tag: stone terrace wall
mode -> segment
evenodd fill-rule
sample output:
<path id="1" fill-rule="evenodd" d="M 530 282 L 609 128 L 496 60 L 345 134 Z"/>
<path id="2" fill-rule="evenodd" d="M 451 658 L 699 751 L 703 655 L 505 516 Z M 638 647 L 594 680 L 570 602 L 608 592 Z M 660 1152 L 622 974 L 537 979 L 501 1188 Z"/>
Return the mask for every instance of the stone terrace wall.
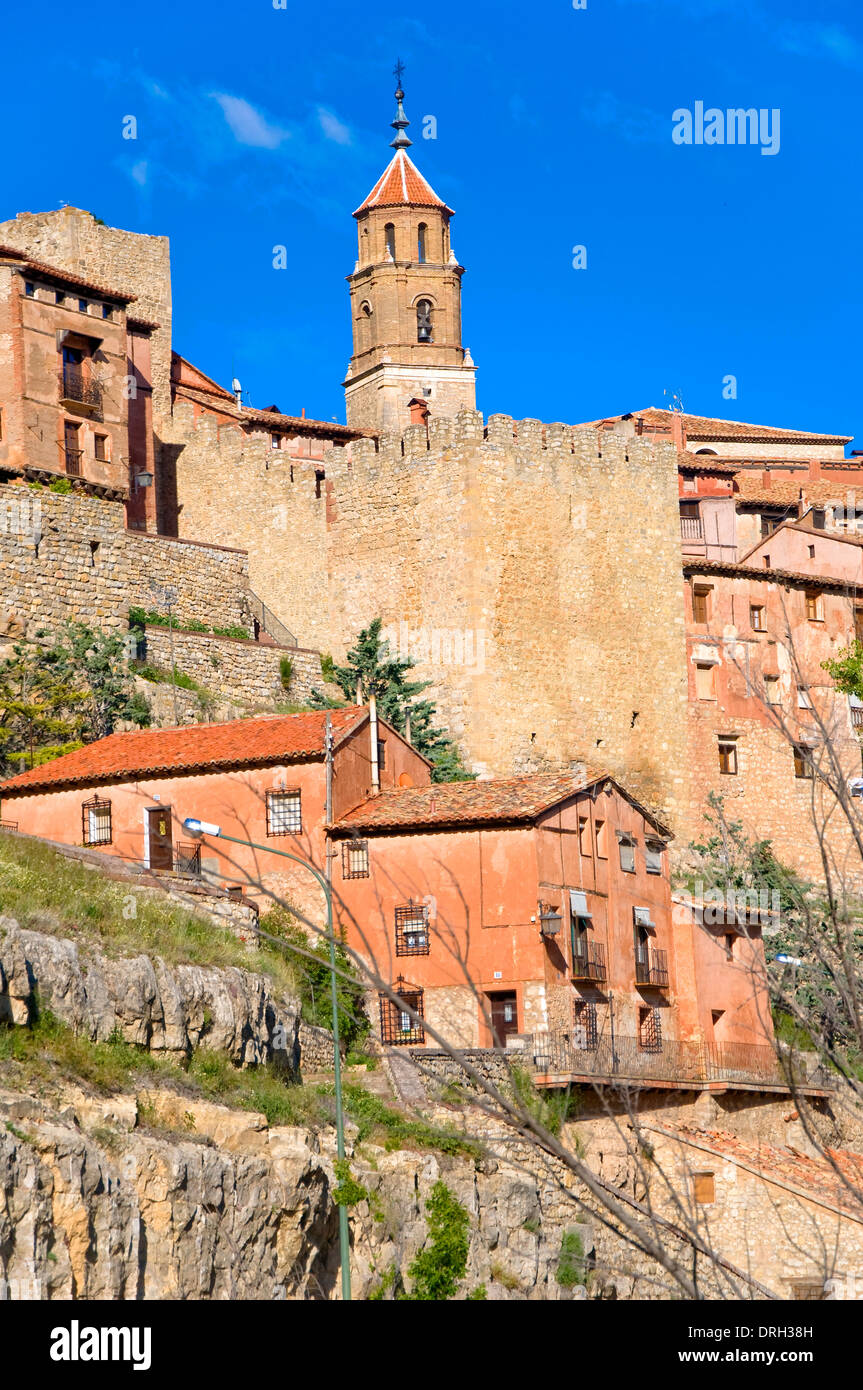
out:
<path id="1" fill-rule="evenodd" d="M 177 668 L 215 695 L 253 705 L 271 705 L 276 702 L 305 703 L 313 688 L 323 689 L 319 653 L 303 649 L 267 646 L 239 639 L 175 631 L 173 635 L 174 656 Z M 147 626 L 146 631 L 146 659 L 167 669 L 170 665 L 170 638 L 166 628 Z M 279 665 L 284 656 L 291 660 L 293 670 L 289 687 L 284 689 Z"/>
<path id="2" fill-rule="evenodd" d="M 428 439 L 421 425 L 400 435 L 353 442 L 351 462 L 333 452 L 326 466 L 331 650 L 339 658 L 360 628 L 380 613 L 401 654 L 413 657 L 474 770 L 502 775 L 586 761 L 618 773 L 633 790 L 668 812 L 686 803 L 686 674 L 676 455 L 673 445 L 590 434 L 567 426 L 491 415 L 484 431 L 481 414 L 463 411 L 456 419 L 432 419 Z"/>
<path id="3" fill-rule="evenodd" d="M 0 634 L 34 637 L 37 629 L 55 629 L 68 620 L 87 622 L 105 629 L 125 630 L 130 604 L 150 608 L 158 606 L 149 580 L 177 586 L 176 614 L 179 620 L 196 619 L 209 625 L 228 626 L 243 622 L 248 584 L 247 556 L 242 552 L 124 530 L 123 505 L 75 492 L 65 495 L 18 485 L 0 486 Z"/>

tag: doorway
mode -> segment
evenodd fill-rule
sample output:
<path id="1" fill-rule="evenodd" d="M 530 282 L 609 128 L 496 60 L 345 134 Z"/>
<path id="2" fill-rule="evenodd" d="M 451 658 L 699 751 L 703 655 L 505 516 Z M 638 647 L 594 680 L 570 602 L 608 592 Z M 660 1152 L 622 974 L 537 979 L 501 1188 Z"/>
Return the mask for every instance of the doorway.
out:
<path id="1" fill-rule="evenodd" d="M 149 866 L 151 870 L 171 871 L 173 867 L 173 851 L 171 817 L 171 807 L 147 808 L 147 821 L 149 856 Z"/>
<path id="2" fill-rule="evenodd" d="M 518 1019 L 517 996 L 516 991 L 495 992 L 487 995 L 491 1008 L 491 1021 L 494 1047 L 506 1048 L 506 1040 L 509 1035 L 518 1033 Z"/>

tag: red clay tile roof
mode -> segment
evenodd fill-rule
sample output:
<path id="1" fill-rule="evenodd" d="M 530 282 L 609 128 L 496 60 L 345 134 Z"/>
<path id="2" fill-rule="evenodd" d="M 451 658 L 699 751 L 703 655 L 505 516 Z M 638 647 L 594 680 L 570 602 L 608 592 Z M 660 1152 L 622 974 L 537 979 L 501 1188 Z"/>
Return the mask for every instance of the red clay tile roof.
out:
<path id="1" fill-rule="evenodd" d="M 0 259 L 13 259 L 23 264 L 35 274 L 59 281 L 61 283 L 82 287 L 103 297 L 123 303 L 135 302 L 137 296 L 106 287 L 65 270 L 50 266 L 31 257 L 28 253 L 6 245 L 0 245 Z"/>
<path id="2" fill-rule="evenodd" d="M 795 572 L 772 568 L 761 568 L 736 563 L 692 558 L 681 562 L 685 578 L 694 574 L 716 574 L 734 578 L 754 580 L 774 584 L 802 585 L 827 592 L 856 593 L 858 586 L 854 580 L 827 577 L 820 573 Z"/>
<path id="3" fill-rule="evenodd" d="M 764 441 L 843 444 L 849 442 L 853 436 L 839 436 L 773 427 L 682 413 L 680 418 L 687 435 L 697 439 L 713 440 L 730 439 L 745 441 Z M 641 418 L 648 428 L 664 427 L 671 433 L 673 411 L 661 408 L 650 407 L 645 409 L 584 423 L 581 427 L 586 428 L 624 420 Z"/>
<path id="4" fill-rule="evenodd" d="M 405 205 L 440 207 L 453 216 L 453 211 L 441 200 L 415 166 L 404 150 L 398 150 L 384 172 L 360 207 L 353 214 L 356 218 L 363 212 L 374 207 Z"/>
<path id="5" fill-rule="evenodd" d="M 808 503 L 830 502 L 843 503 L 848 491 L 854 491 L 854 485 L 845 481 L 837 482 L 822 478 L 810 480 L 806 477 L 786 478 L 772 474 L 769 487 L 764 484 L 762 472 L 737 473 L 735 480 L 736 494 L 741 501 L 761 503 L 766 506 L 789 506 L 799 502 L 801 492 Z"/>
<path id="6" fill-rule="evenodd" d="M 440 827 L 466 824 L 528 822 L 557 803 L 602 781 L 614 781 L 605 772 L 586 768 L 580 773 L 544 773 L 484 781 L 441 783 L 423 787 L 387 789 L 368 799 L 341 819 L 335 827 L 340 830 Z M 659 824 L 649 812 L 638 806 L 653 824 Z"/>
<path id="7" fill-rule="evenodd" d="M 285 716 L 237 720 L 226 723 L 117 733 L 0 783 L 0 797 L 10 797 L 75 785 L 83 785 L 218 768 L 233 768 L 324 756 L 326 710 Z M 351 706 L 330 711 L 336 746 L 368 716 L 365 707 Z"/>
<path id="8" fill-rule="evenodd" d="M 265 425 L 275 432 L 311 432 L 319 436 L 330 436 L 351 439 L 366 437 L 376 437 L 375 431 L 356 428 L 334 422 L 326 422 L 303 416 L 295 417 L 271 410 L 257 410 L 246 407 L 240 413 L 240 419 L 249 423 Z"/>
<path id="9" fill-rule="evenodd" d="M 748 1140 L 724 1131 L 694 1129 L 684 1125 L 649 1125 L 649 1129 L 733 1162 L 765 1179 L 820 1205 L 840 1210 L 859 1222 L 863 1222 L 863 1156 L 847 1150 L 825 1149 L 826 1158 L 813 1159 L 791 1149 Z"/>

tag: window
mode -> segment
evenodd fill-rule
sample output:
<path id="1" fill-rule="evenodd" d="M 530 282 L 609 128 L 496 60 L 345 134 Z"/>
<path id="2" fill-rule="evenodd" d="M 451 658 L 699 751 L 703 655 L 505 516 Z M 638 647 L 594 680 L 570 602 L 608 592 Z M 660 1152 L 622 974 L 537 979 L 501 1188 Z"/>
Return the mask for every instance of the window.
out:
<path id="1" fill-rule="evenodd" d="M 855 640 L 863 642 L 863 608 L 859 607 L 855 607 L 854 614 L 854 618 Z"/>
<path id="2" fill-rule="evenodd" d="M 711 587 L 694 586 L 692 596 L 693 621 L 697 623 L 707 623 L 709 619 L 709 599 L 711 592 Z"/>
<path id="3" fill-rule="evenodd" d="M 793 748 L 793 757 L 795 778 L 809 780 L 813 779 L 812 749 L 807 745 L 803 744 L 795 744 Z"/>
<path id="4" fill-rule="evenodd" d="M 108 436 L 101 434 L 94 434 L 94 455 L 97 461 L 108 461 L 108 456 L 107 446 L 108 444 Z"/>
<path id="5" fill-rule="evenodd" d="M 808 545 L 808 554 L 809 558 L 814 560 L 815 556 L 815 545 Z"/>
<path id="6" fill-rule="evenodd" d="M 277 836 L 297 834 L 302 831 L 301 802 L 301 791 L 297 789 L 283 792 L 267 792 L 266 808 L 267 816 L 267 836 Z"/>
<path id="7" fill-rule="evenodd" d="M 30 281 L 25 281 L 24 290 L 26 297 L 35 297 L 35 283 Z"/>
<path id="8" fill-rule="evenodd" d="M 385 227 L 385 239 L 386 251 L 391 259 L 395 261 L 395 229 L 394 224 L 388 223 Z"/>
<path id="9" fill-rule="evenodd" d="M 826 527 L 826 509 L 822 508 L 813 508 L 812 513 L 812 525 L 814 529 L 824 530 Z M 810 553 L 814 558 L 814 545 L 810 549 Z"/>
<path id="10" fill-rule="evenodd" d="M 430 301 L 422 298 L 416 305 L 417 325 L 417 342 L 422 343 L 432 343 L 432 306 Z"/>
<path id="11" fill-rule="evenodd" d="M 602 820 L 595 820 L 595 827 L 596 853 L 598 859 L 607 859 L 606 828 L 606 823 Z"/>
<path id="12" fill-rule="evenodd" d="M 379 994 L 381 1030 L 381 1041 L 386 1045 L 402 1045 L 425 1042 L 423 1023 L 423 989 L 411 984 L 399 976 L 393 986 L 393 991 L 400 1002 L 396 1002 L 383 994 Z"/>
<path id="13" fill-rule="evenodd" d="M 769 554 L 763 554 L 763 564 L 765 569 L 770 569 L 770 558 Z"/>
<path id="14" fill-rule="evenodd" d="M 113 309 L 111 305 L 107 304 L 102 304 L 102 318 L 105 320 L 110 320 L 113 316 Z"/>
<path id="15" fill-rule="evenodd" d="M 89 305 L 87 300 L 83 298 L 79 298 L 78 303 L 78 308 L 80 312 L 87 313 L 89 308 Z"/>
<path id="16" fill-rule="evenodd" d="M 806 616 L 809 621 L 818 622 L 823 621 L 823 600 L 820 591 L 807 591 L 805 596 L 806 608 Z"/>
<path id="17" fill-rule="evenodd" d="M 369 876 L 369 857 L 368 842 L 363 840 L 352 840 L 343 842 L 342 847 L 342 875 L 344 879 L 364 878 Z"/>
<path id="18" fill-rule="evenodd" d="M 67 296 L 65 292 L 61 290 L 55 290 L 55 303 L 59 305 L 65 305 Z"/>
<path id="19" fill-rule="evenodd" d="M 271 449 L 278 450 L 281 446 L 280 436 L 274 433 L 270 435 L 270 445 Z"/>
<path id="20" fill-rule="evenodd" d="M 651 1053 L 662 1053 L 661 1022 L 660 1014 L 657 1009 L 644 1007 L 638 1010 L 638 1047 L 639 1051 Z"/>
<path id="21" fill-rule="evenodd" d="M 721 774 L 730 775 L 737 775 L 738 771 L 737 742 L 733 739 L 720 739 L 718 744 L 719 770 Z"/>
<path id="22" fill-rule="evenodd" d="M 95 795 L 92 799 L 82 804 L 82 819 L 83 841 L 84 845 L 95 845 L 110 844 L 112 840 L 112 827 L 111 804 L 110 800 L 101 800 Z"/>
<path id="23" fill-rule="evenodd" d="M 409 901 L 408 904 L 397 906 L 395 910 L 395 933 L 396 955 L 429 955 L 429 910 L 426 904 Z"/>
<path id="24" fill-rule="evenodd" d="M 775 675 L 764 676 L 764 687 L 766 703 L 770 705 L 776 705 L 780 703 L 779 692 L 779 678 Z"/>
<path id="25" fill-rule="evenodd" d="M 595 1002 L 582 1000 L 576 1000 L 574 1004 L 574 1019 L 572 1041 L 572 1045 L 575 1050 L 593 1051 L 597 1049 L 598 1041 L 597 1010 Z"/>
<path id="26" fill-rule="evenodd" d="M 377 747 L 378 749 L 378 768 L 380 772 L 386 769 L 386 741 L 379 739 Z"/>
<path id="27" fill-rule="evenodd" d="M 586 856 L 590 856 L 591 852 L 590 829 L 588 816 L 578 816 L 578 832 L 580 853 Z"/>
<path id="28" fill-rule="evenodd" d="M 693 1173 L 693 1194 L 695 1202 L 702 1205 L 709 1205 L 715 1203 L 715 1176 L 713 1172 Z"/>
<path id="29" fill-rule="evenodd" d="M 711 700 L 715 699 L 714 684 L 714 663 L 696 663 L 696 697 L 700 700 Z"/>
<path id="30" fill-rule="evenodd" d="M 797 696 L 797 704 L 799 709 L 812 709 L 812 705 L 807 687 L 798 687 Z"/>
<path id="31" fill-rule="evenodd" d="M 620 866 L 622 871 L 629 873 L 635 873 L 636 869 L 635 860 L 635 839 L 631 836 L 618 832 Z"/>
<path id="32" fill-rule="evenodd" d="M 756 631 L 765 631 L 765 610 L 763 605 L 750 605 L 750 620 L 752 629 Z"/>
<path id="33" fill-rule="evenodd" d="M 421 222 L 418 227 L 418 263 L 425 263 L 427 258 L 427 225 Z"/>
<path id="34" fill-rule="evenodd" d="M 655 841 L 647 840 L 645 848 L 645 864 L 647 873 L 659 875 L 663 870 L 663 858 L 664 846 L 661 841 Z"/>

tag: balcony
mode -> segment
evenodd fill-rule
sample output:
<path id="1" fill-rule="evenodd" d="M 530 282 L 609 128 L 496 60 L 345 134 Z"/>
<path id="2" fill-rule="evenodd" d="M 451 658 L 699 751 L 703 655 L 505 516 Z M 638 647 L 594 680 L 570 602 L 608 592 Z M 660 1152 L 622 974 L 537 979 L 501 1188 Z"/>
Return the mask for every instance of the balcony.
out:
<path id="1" fill-rule="evenodd" d="M 690 540 L 703 541 L 703 526 L 700 517 L 694 517 L 682 516 L 680 519 L 680 532 L 682 540 Z"/>
<path id="2" fill-rule="evenodd" d="M 607 980 L 606 952 L 604 944 L 582 941 L 575 941 L 571 975 L 573 980 L 579 981 L 598 982 Z"/>
<path id="3" fill-rule="evenodd" d="M 89 376 L 79 365 L 66 363 L 60 371 L 60 405 L 84 407 L 94 416 L 101 417 L 102 405 L 102 392 L 100 384 Z"/>
<path id="4" fill-rule="evenodd" d="M 653 950 L 645 947 L 636 949 L 635 958 L 635 978 L 638 985 L 663 989 L 668 988 L 669 982 L 667 963 L 667 952 L 659 950 Z"/>
<path id="5" fill-rule="evenodd" d="M 543 1085 L 561 1084 L 560 1078 L 580 1078 L 598 1083 L 674 1086 L 696 1089 L 730 1087 L 790 1089 L 791 1085 L 824 1091 L 830 1087 L 829 1077 L 817 1063 L 817 1054 L 788 1054 L 764 1045 L 662 1041 L 652 1050 L 647 1049 L 640 1038 L 629 1036 L 603 1036 L 583 1046 L 587 1034 L 558 1033 L 524 1034 L 522 1056 L 536 1074 L 550 1078 Z"/>

